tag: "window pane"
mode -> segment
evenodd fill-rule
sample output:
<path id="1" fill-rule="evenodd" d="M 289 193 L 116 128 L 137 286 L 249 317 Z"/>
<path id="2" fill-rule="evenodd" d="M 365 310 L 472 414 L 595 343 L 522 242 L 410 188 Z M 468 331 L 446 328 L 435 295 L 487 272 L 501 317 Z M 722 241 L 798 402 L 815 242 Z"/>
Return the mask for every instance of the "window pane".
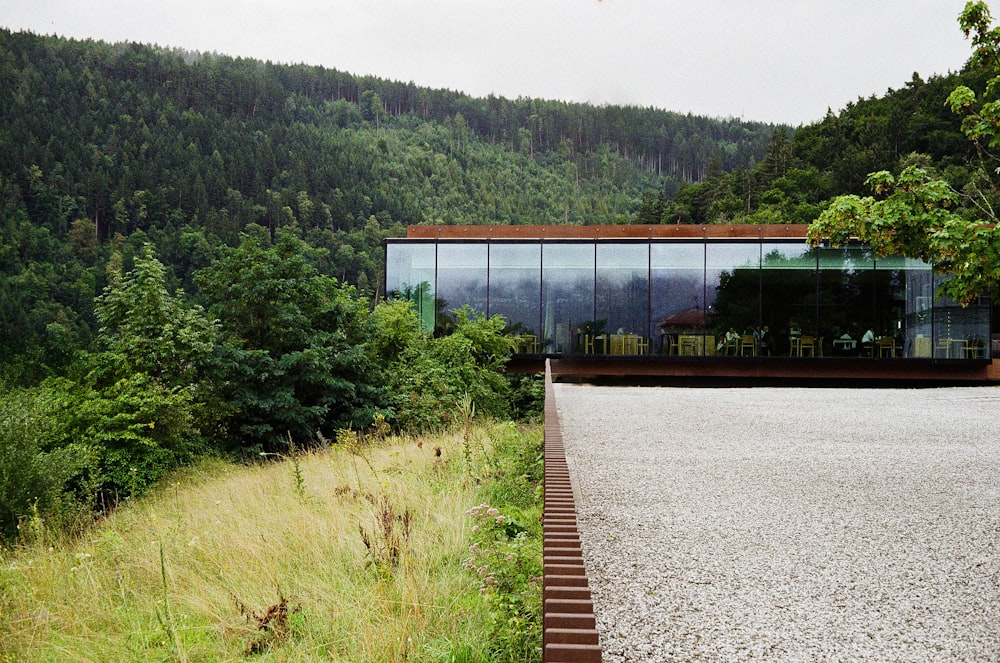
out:
<path id="1" fill-rule="evenodd" d="M 749 242 L 712 242 L 706 246 L 706 290 L 710 309 L 713 313 L 709 331 L 713 338 L 713 348 L 734 355 L 739 348 L 731 343 L 727 348 L 722 342 L 728 331 L 740 336 L 751 335 L 760 323 L 760 241 Z"/>
<path id="2" fill-rule="evenodd" d="M 803 335 L 815 336 L 817 323 L 816 292 L 817 253 L 803 241 L 775 242 L 762 243 L 761 296 L 761 324 L 767 327 L 772 339 L 772 352 L 776 354 L 790 354 L 792 337 Z"/>
<path id="3" fill-rule="evenodd" d="M 596 289 L 597 319 L 607 319 L 607 330 L 612 333 L 636 334 L 647 337 L 649 328 L 649 243 L 612 243 L 598 242 L 596 248 L 597 280 Z"/>
<path id="4" fill-rule="evenodd" d="M 568 243 L 546 243 L 542 245 L 543 331 L 547 352 L 570 353 L 583 350 L 578 347 L 580 332 L 603 333 L 607 332 L 607 320 L 597 320 L 595 314 L 594 286 L 595 270 L 595 246 L 594 242 Z"/>
<path id="5" fill-rule="evenodd" d="M 658 336 L 659 351 L 664 354 L 703 353 L 708 312 L 705 301 L 705 244 L 701 241 L 653 242 L 650 252 L 650 294 L 653 332 Z M 681 337 L 692 343 L 681 348 Z"/>
<path id="6" fill-rule="evenodd" d="M 429 333 L 433 331 L 435 314 L 434 297 L 435 265 L 436 245 L 432 243 L 396 242 L 388 241 L 386 245 L 386 296 L 407 299 L 413 302 L 419 317 L 423 331 Z"/>
<path id="7" fill-rule="evenodd" d="M 964 308 L 950 298 L 943 297 L 934 299 L 933 310 L 933 328 L 934 356 L 938 358 L 956 359 L 985 358 L 989 356 L 989 341 L 990 307 L 986 301 L 974 302 Z M 941 278 L 937 276 L 934 280 L 935 288 L 941 284 Z"/>
<path id="8" fill-rule="evenodd" d="M 489 315 L 504 315 L 511 333 L 540 335 L 541 243 L 504 243 L 492 242 L 489 248 Z"/>
<path id="9" fill-rule="evenodd" d="M 453 329 L 454 321 L 454 311 L 467 305 L 482 315 L 486 313 L 487 297 L 487 269 L 488 247 L 486 243 L 443 243 L 438 244 L 436 289 L 438 312 L 436 331 L 447 333 Z"/>
<path id="10" fill-rule="evenodd" d="M 879 324 L 872 320 L 876 310 L 876 292 L 873 254 L 869 248 L 857 244 L 834 248 L 815 248 L 819 264 L 818 303 L 819 326 L 818 333 L 823 340 L 817 342 L 826 356 L 858 356 L 862 350 L 861 342 L 867 329 L 872 327 L 873 333 L 890 334 L 891 323 Z M 891 297 L 894 292 L 884 283 L 880 290 L 882 296 Z M 892 306 L 886 305 L 887 315 Z M 871 345 L 868 350 L 871 355 Z"/>
<path id="11" fill-rule="evenodd" d="M 934 280 L 929 264 L 921 267 L 908 269 L 905 273 L 906 304 L 904 330 L 903 355 L 908 357 L 931 358 L 933 353 L 933 300 Z"/>

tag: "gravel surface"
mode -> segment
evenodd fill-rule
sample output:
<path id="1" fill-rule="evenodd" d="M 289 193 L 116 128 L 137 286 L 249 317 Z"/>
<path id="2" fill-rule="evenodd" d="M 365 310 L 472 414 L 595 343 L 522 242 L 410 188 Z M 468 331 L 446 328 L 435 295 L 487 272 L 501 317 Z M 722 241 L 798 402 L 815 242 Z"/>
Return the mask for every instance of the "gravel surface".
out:
<path id="1" fill-rule="evenodd" d="M 853 661 L 1000 661 L 1000 389 L 989 387 L 903 390 L 758 388 L 750 389 L 621 388 L 558 384 L 554 385 L 577 504 L 581 539 L 606 663 L 704 660 Z"/>

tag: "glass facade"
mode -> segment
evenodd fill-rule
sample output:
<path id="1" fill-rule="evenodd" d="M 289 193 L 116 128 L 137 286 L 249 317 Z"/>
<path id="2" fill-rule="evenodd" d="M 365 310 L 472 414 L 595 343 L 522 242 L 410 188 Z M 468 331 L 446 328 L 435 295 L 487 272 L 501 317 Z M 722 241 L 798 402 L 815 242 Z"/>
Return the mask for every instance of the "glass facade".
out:
<path id="1" fill-rule="evenodd" d="M 566 354 L 587 351 L 583 346 L 578 346 L 587 330 L 593 337 L 604 331 L 596 314 L 595 287 L 596 278 L 595 267 L 595 242 L 562 242 L 542 244 L 542 288 L 540 304 L 544 338 L 542 342 L 545 352 Z"/>
<path id="2" fill-rule="evenodd" d="M 503 315 L 512 334 L 524 340 L 519 351 L 562 355 L 621 354 L 780 356 L 967 359 L 989 359 L 990 305 L 985 301 L 965 307 L 933 295 L 939 281 L 928 264 L 903 258 L 876 259 L 869 247 L 857 244 L 836 248 L 812 247 L 800 239 L 650 239 L 617 239 L 387 240 L 387 295 L 413 300 L 425 331 L 446 332 L 454 310 L 466 305 L 488 315 Z"/>
<path id="3" fill-rule="evenodd" d="M 488 299 L 486 311 L 488 315 L 503 315 L 512 333 L 538 336 L 542 328 L 539 304 L 541 296 L 541 243 L 493 242 L 489 244 L 488 289 Z"/>

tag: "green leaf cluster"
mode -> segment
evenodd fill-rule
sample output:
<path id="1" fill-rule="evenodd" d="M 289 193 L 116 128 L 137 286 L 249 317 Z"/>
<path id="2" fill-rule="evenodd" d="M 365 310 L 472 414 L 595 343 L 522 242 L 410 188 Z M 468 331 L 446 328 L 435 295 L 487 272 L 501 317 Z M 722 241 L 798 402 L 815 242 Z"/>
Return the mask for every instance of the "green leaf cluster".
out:
<path id="1" fill-rule="evenodd" d="M 985 2 L 968 2 L 959 17 L 959 23 L 966 36 L 972 36 L 974 50 L 970 66 L 989 76 L 980 95 L 964 84 L 956 85 L 942 105 L 961 118 L 961 129 L 975 155 L 972 166 L 957 178 L 954 171 L 944 173 L 932 165 L 927 155 L 911 155 L 900 161 L 898 175 L 885 169 L 870 173 L 864 184 L 874 191 L 874 196 L 847 195 L 836 198 L 809 228 L 809 239 L 815 244 L 826 241 L 841 245 L 853 237 L 871 244 L 879 255 L 896 254 L 932 262 L 938 272 L 946 276 L 937 293 L 967 305 L 979 296 L 1000 294 L 1000 234 L 996 209 L 1000 199 L 999 160 L 995 153 L 1000 141 L 1000 30 L 992 27 L 992 17 Z"/>
<path id="2" fill-rule="evenodd" d="M 339 428 L 368 426 L 376 412 L 381 390 L 375 381 L 375 370 L 364 348 L 370 328 L 367 303 L 357 296 L 355 289 L 321 273 L 304 258 L 308 247 L 291 232 L 279 232 L 272 244 L 266 234 L 245 235 L 238 247 L 225 249 L 219 259 L 196 275 L 203 294 L 212 303 L 208 312 L 218 320 L 225 339 L 220 344 L 214 376 L 221 397 L 234 408 L 228 427 L 241 448 L 252 451 L 284 449 L 288 436 L 301 440 L 315 440 L 319 434 L 332 439 Z"/>
<path id="3" fill-rule="evenodd" d="M 75 506 L 89 487 L 86 480 L 96 469 L 97 454 L 92 446 L 77 440 L 61 445 L 57 444 L 61 429 L 60 414 L 66 408 L 59 391 L 48 388 L 0 390 L 0 540 L 13 538 L 20 533 L 24 536 L 38 536 L 45 524 L 28 522 L 28 517 L 55 519 L 57 525 L 62 521 L 70 521 L 76 513 Z"/>
<path id="4" fill-rule="evenodd" d="M 463 400 L 470 398 L 479 414 L 496 418 L 505 418 L 511 415 L 511 384 L 502 372 L 513 348 L 512 339 L 504 334 L 506 323 L 501 316 L 487 317 L 468 308 L 455 310 L 453 332 L 437 337 L 422 334 L 416 311 L 409 300 L 394 300 L 378 304 L 373 313 L 372 340 L 369 351 L 381 361 L 384 382 L 390 394 L 394 419 L 401 428 L 409 430 L 436 430 L 452 424 Z"/>

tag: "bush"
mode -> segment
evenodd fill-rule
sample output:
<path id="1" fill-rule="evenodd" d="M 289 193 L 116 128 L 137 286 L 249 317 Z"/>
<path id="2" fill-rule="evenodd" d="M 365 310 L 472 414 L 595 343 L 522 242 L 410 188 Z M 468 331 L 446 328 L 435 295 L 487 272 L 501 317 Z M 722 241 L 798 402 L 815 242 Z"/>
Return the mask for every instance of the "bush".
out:
<path id="1" fill-rule="evenodd" d="M 100 488 L 112 501 L 145 492 L 167 471 L 192 460 L 196 454 L 204 450 L 204 443 L 196 423 L 198 407 L 189 391 L 180 387 L 169 387 L 145 374 L 137 373 L 103 388 L 60 381 L 66 391 L 70 407 L 62 434 L 65 440 L 82 440 L 99 452 Z"/>
<path id="2" fill-rule="evenodd" d="M 542 539 L 541 514 L 543 465 L 542 437 L 540 433 L 524 435 L 511 425 L 505 431 L 498 428 L 491 436 L 493 472 L 480 488 L 478 495 L 486 501 L 466 511 L 472 522 L 470 554 L 462 563 L 478 579 L 480 592 L 490 604 L 491 620 L 489 624 L 491 661 L 515 661 L 538 660 L 542 642 Z"/>
<path id="3" fill-rule="evenodd" d="M 298 440 L 314 440 L 319 432 L 331 438 L 339 427 L 364 427 L 371 424 L 381 392 L 364 345 L 369 337 L 367 302 L 357 296 L 357 290 L 319 272 L 306 258 L 306 245 L 289 230 L 279 230 L 272 244 L 266 229 L 257 227 L 264 234 L 244 235 L 239 247 L 227 249 L 219 260 L 196 274 L 197 281 L 226 338 L 212 374 L 220 395 L 233 406 L 228 425 L 235 450 L 248 454 L 285 450 L 289 435 Z"/>
<path id="4" fill-rule="evenodd" d="M 454 329 L 451 334 L 438 338 L 427 337 L 421 332 L 416 313 L 410 303 L 396 301 L 379 305 L 373 314 L 374 328 L 369 350 L 384 361 L 384 382 L 388 386 L 397 427 L 407 430 L 439 430 L 452 423 L 462 401 L 467 396 L 472 399 L 478 413 L 497 418 L 507 418 L 510 413 L 510 386 L 503 372 L 511 350 L 511 340 L 503 334 L 504 320 L 499 316 L 487 318 L 466 308 L 456 311 Z"/>
<path id="5" fill-rule="evenodd" d="M 93 473 L 96 457 L 94 451 L 85 445 L 75 443 L 60 447 L 52 447 L 60 426 L 58 418 L 59 402 L 58 393 L 45 389 L 11 391 L 1 394 L 0 403 L 0 538 L 11 540 L 17 535 L 20 521 L 30 515 L 60 518 L 69 515 L 74 509 L 77 497 L 73 489 L 86 483 L 86 478 Z"/>

